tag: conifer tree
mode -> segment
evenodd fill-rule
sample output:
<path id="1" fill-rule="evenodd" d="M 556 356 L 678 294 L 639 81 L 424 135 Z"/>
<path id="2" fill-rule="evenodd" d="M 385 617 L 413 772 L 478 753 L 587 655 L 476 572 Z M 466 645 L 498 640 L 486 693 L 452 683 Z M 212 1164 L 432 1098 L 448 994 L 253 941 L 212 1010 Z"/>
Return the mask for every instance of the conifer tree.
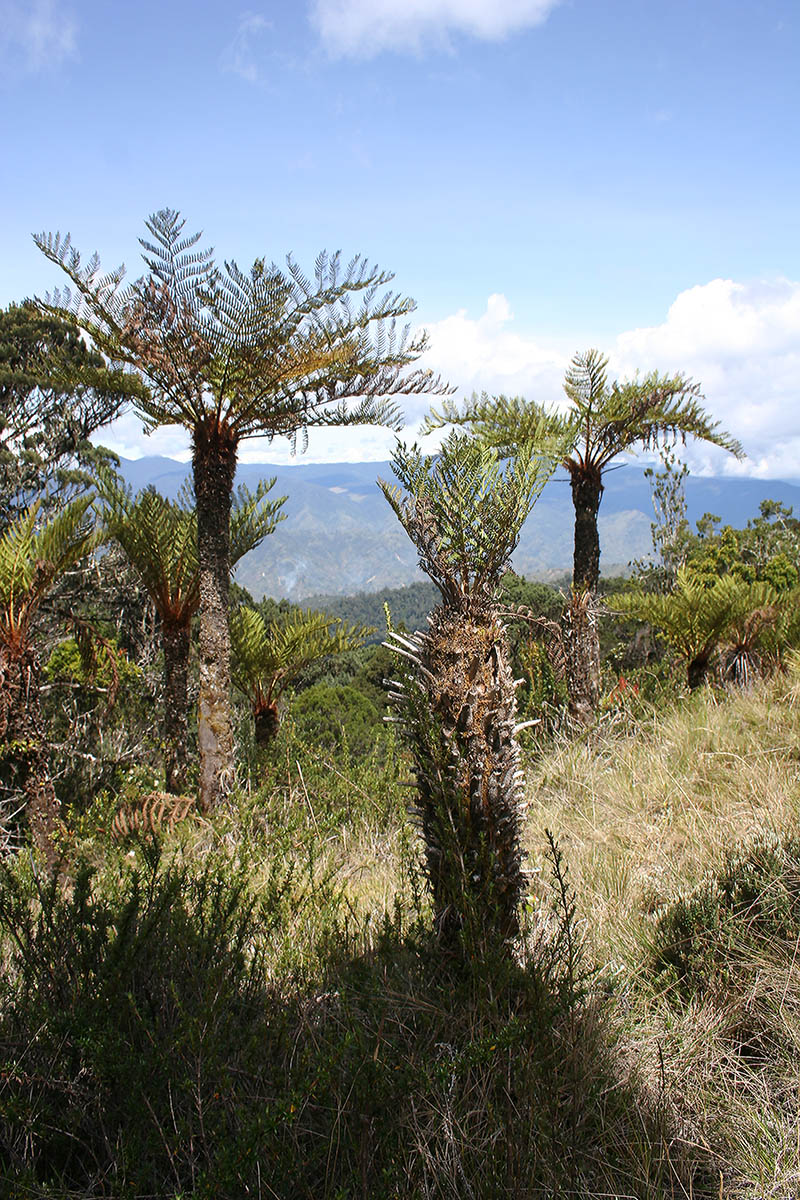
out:
<path id="1" fill-rule="evenodd" d="M 139 378 L 128 371 L 109 368 L 100 354 L 88 347 L 70 321 L 56 315 L 40 312 L 32 302 L 0 309 L 0 528 L 38 497 L 51 508 L 63 503 L 68 494 L 91 484 L 91 470 L 104 452 L 90 441 L 91 435 L 115 418 L 128 401 L 145 393 Z"/>
<path id="2" fill-rule="evenodd" d="M 96 255 L 84 265 L 68 236 L 42 235 L 34 238 L 41 251 L 67 274 L 73 288 L 50 298 L 50 309 L 69 312 L 108 359 L 134 367 L 147 382 L 151 394 L 136 405 L 149 427 L 180 424 L 191 432 L 200 566 L 200 693 L 198 726 L 201 805 L 211 807 L 230 785 L 234 766 L 230 702 L 230 642 L 228 618 L 230 560 L 229 519 L 239 443 L 249 436 L 304 438 L 309 427 L 376 422 L 397 427 L 401 416 L 393 396 L 447 390 L 428 371 L 408 370 L 426 346 L 425 336 L 398 330 L 396 320 L 413 312 L 414 302 L 386 289 L 393 277 L 358 256 L 345 265 L 338 255 L 319 254 L 311 279 L 289 257 L 284 270 L 259 258 L 247 272 L 231 261 L 218 266 L 211 249 L 200 246 L 200 234 L 186 234 L 179 213 L 165 208 L 146 221 L 148 237 L 141 240 L 147 275 L 125 287 L 123 267 L 103 276 Z"/>

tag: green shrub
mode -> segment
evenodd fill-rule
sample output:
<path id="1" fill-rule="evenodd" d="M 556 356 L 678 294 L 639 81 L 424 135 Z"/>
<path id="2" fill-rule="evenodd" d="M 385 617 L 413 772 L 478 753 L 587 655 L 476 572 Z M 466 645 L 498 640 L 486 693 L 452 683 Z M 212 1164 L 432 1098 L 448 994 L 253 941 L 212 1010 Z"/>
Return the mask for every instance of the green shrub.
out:
<path id="1" fill-rule="evenodd" d="M 204 864 L 165 858 L 150 844 L 119 874 L 79 866 L 72 889 L 39 886 L 21 861 L 0 871 L 0 932 L 6 969 L 0 1023 L 0 1195 L 231 1198 L 265 1196 L 350 1200 L 472 1196 L 485 1200 L 598 1193 L 650 1197 L 669 1195 L 670 1167 L 654 1115 L 614 1073 L 603 1024 L 584 988 L 576 985 L 571 900 L 539 915 L 521 962 L 504 955 L 471 961 L 446 956 L 419 919 L 401 909 L 361 925 L 340 908 L 338 920 L 321 921 L 318 909 L 326 897 L 292 876 L 283 844 L 267 863 L 261 849 L 249 863 L 214 854 Z M 317 949 L 309 958 L 295 952 L 300 908 Z"/>
<path id="2" fill-rule="evenodd" d="M 785 835 L 767 835 L 749 845 L 731 851 L 721 869 L 707 876 L 692 891 L 669 904 L 657 917 L 652 942 L 652 968 L 656 974 L 666 973 L 674 982 L 680 994 L 685 995 L 729 986 L 739 960 L 775 942 L 794 944 L 800 933 L 800 836 L 792 833 Z"/>
<path id="3" fill-rule="evenodd" d="M 320 682 L 307 688 L 293 699 L 291 709 L 292 717 L 301 740 L 334 753 L 340 751 L 345 744 L 353 757 L 363 756 L 373 748 L 383 729 L 382 715 L 364 694 L 351 685 L 329 686 Z"/>

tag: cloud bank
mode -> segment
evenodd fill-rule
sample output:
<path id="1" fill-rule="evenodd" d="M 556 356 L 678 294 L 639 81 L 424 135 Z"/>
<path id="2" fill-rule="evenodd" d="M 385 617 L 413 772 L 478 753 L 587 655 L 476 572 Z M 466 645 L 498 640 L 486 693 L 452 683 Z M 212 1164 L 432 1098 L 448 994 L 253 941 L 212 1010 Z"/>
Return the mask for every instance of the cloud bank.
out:
<path id="1" fill-rule="evenodd" d="M 516 32 L 542 23 L 561 0 L 313 0 L 309 19 L 329 52 L 336 56 L 371 57 L 386 50 L 419 52 L 433 46 L 446 47 L 449 35 L 459 34 L 490 41 L 499 41 Z"/>
<path id="2" fill-rule="evenodd" d="M 71 13 L 55 0 L 30 0 L 26 3 L 13 0 L 0 0 L 0 54 L 4 63 L 11 64 L 16 69 L 38 72 L 57 66 L 75 54 L 77 26 Z"/>
<path id="3" fill-rule="evenodd" d="M 683 453 L 694 472 L 754 475 L 767 478 L 800 479 L 800 282 L 784 279 L 746 283 L 717 279 L 679 293 L 662 324 L 623 332 L 601 349 L 609 355 L 612 375 L 621 378 L 639 371 L 683 372 L 701 383 L 709 412 L 744 445 L 748 458 L 740 464 L 724 452 L 694 442 Z M 524 395 L 546 403 L 559 403 L 563 398 L 561 382 L 572 351 L 589 348 L 575 345 L 568 352 L 513 328 L 513 316 L 503 295 L 490 296 L 485 313 L 475 320 L 462 311 L 428 327 L 431 344 L 428 361 L 456 384 L 462 396 L 475 391 Z"/>

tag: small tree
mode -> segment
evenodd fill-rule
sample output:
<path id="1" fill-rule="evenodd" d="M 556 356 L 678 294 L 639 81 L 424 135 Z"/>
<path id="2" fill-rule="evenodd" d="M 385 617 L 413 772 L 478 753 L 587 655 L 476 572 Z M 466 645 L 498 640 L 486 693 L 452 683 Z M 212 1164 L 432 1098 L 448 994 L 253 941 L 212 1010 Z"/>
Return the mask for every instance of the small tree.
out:
<path id="1" fill-rule="evenodd" d="M 94 530 L 85 520 L 92 496 L 77 499 L 44 524 L 39 525 L 40 503 L 35 504 L 15 518 L 0 538 L 0 750 L 0 777 L 7 799 L 21 795 L 32 838 L 51 870 L 57 858 L 54 836 L 58 821 L 59 806 L 49 771 L 49 754 L 43 727 L 40 698 L 40 666 L 36 643 L 36 619 L 41 605 L 58 579 L 94 546 Z"/>
<path id="2" fill-rule="evenodd" d="M 741 456 L 740 444 L 723 431 L 701 407 L 701 387 L 681 374 L 668 376 L 653 372 L 643 377 L 609 384 L 607 376 L 608 359 L 595 349 L 575 355 L 565 375 L 564 390 L 571 404 L 565 415 L 517 397 L 475 397 L 461 410 L 446 404 L 441 415 L 433 412 L 429 427 L 452 422 L 469 425 L 484 442 L 498 448 L 503 457 L 511 457 L 545 431 L 564 437 L 569 448 L 562 461 L 570 480 L 575 517 L 572 590 L 573 601 L 566 613 L 565 642 L 567 648 L 571 711 L 583 724 L 591 721 L 599 699 L 599 637 L 593 598 L 597 588 L 600 566 L 598 514 L 604 488 L 603 475 L 620 454 L 640 448 L 650 449 L 691 436 L 717 445 Z"/>
<path id="3" fill-rule="evenodd" d="M 499 586 L 523 524 L 557 459 L 542 452 L 543 436 L 522 450 L 504 470 L 495 451 L 460 433 L 447 437 L 438 460 L 398 446 L 392 466 L 405 492 L 382 481 L 383 492 L 417 548 L 422 568 L 439 588 L 441 600 L 429 619 L 431 628 L 408 637 L 393 633 L 391 643 L 407 667 L 391 691 L 414 759 L 417 795 L 416 808 L 423 836 L 437 930 L 444 939 L 507 940 L 516 934 L 524 879 L 520 834 L 521 776 L 516 731 L 516 700 Z"/>
<path id="4" fill-rule="evenodd" d="M 413 312 L 414 302 L 385 289 L 393 277 L 357 256 L 343 267 L 339 255 L 319 254 L 311 280 L 288 257 L 285 271 L 258 258 L 248 272 L 229 262 L 218 268 L 211 249 L 199 248 L 200 234 L 186 235 L 178 212 L 164 209 L 150 217 L 142 244 L 148 275 L 124 288 L 124 269 L 102 276 L 96 255 L 85 266 L 67 238 L 45 234 L 34 239 L 43 253 L 66 273 L 76 291 L 53 296 L 50 309 L 69 312 L 109 359 L 135 367 L 147 381 L 152 395 L 136 404 L 149 427 L 180 424 L 191 432 L 200 573 L 200 685 L 198 729 L 201 805 L 211 807 L 230 784 L 233 771 L 233 743 L 230 708 L 230 640 L 228 620 L 230 560 L 229 526 L 234 477 L 240 441 L 250 436 L 303 438 L 309 426 L 378 423 L 398 427 L 401 414 L 391 398 L 401 394 L 447 391 L 429 371 L 406 371 L 427 345 L 425 336 L 396 331 L 396 319 Z"/>
<path id="5" fill-rule="evenodd" d="M 286 690 L 305 667 L 323 658 L 362 647 L 371 630 L 364 627 L 352 627 L 323 613 L 297 610 L 282 621 L 267 624 L 258 610 L 244 606 L 232 613 L 231 628 L 233 648 L 233 682 L 249 702 L 254 721 L 256 744 L 266 747 L 279 730 L 279 702 Z"/>
<path id="6" fill-rule="evenodd" d="M 101 355 L 87 346 L 71 322 L 53 314 L 41 313 L 32 302 L 0 310 L 0 529 L 38 496 L 50 507 L 63 502 L 68 492 L 91 483 L 91 469 L 104 452 L 89 441 L 91 435 L 115 418 L 132 397 L 145 394 L 140 378 L 127 371 L 110 369 Z"/>
<path id="7" fill-rule="evenodd" d="M 187 787 L 188 681 L 192 621 L 200 605 L 200 577 L 197 548 L 197 516 L 190 491 L 184 490 L 175 503 L 165 499 L 152 487 L 146 488 L 135 497 L 119 478 L 107 472 L 98 472 L 97 488 L 103 502 L 103 520 L 108 534 L 117 541 L 140 578 L 160 618 L 164 663 L 164 762 L 167 791 L 179 793 Z M 271 533 L 284 515 L 280 510 L 286 499 L 267 500 L 275 479 L 260 484 L 254 496 L 241 486 L 234 494 L 230 530 L 230 567 Z"/>

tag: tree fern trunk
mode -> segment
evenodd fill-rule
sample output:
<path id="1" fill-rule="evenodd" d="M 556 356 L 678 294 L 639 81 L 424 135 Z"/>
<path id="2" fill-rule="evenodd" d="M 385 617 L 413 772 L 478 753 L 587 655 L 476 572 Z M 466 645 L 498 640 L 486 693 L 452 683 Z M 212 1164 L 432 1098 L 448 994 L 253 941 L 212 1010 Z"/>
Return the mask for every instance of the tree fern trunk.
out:
<path id="1" fill-rule="evenodd" d="M 603 491 L 601 475 L 576 469 L 571 471 L 571 486 L 575 517 L 574 528 L 573 589 L 592 592 L 596 591 L 600 572 L 600 548 L 598 526 L 598 513 Z"/>
<path id="2" fill-rule="evenodd" d="M 597 625 L 597 603 L 593 592 L 573 590 L 569 605 L 565 608 L 562 620 L 562 633 L 565 657 L 565 666 L 570 716 L 583 725 L 591 725 L 599 702 L 600 679 L 599 635 Z"/>
<path id="3" fill-rule="evenodd" d="M 231 676 L 230 669 L 229 595 L 230 571 L 230 518 L 238 443 L 225 424 L 212 417 L 195 427 L 193 438 L 193 464 L 198 526 L 198 549 L 200 596 L 199 619 L 199 677 L 198 740 L 200 765 L 199 784 L 200 807 L 205 811 L 214 807 L 231 787 L 234 768 L 230 697 Z"/>
<path id="4" fill-rule="evenodd" d="M 162 624 L 162 637 L 164 656 L 164 754 L 165 784 L 167 792 L 179 795 L 186 790 L 187 770 L 188 712 L 188 674 L 190 650 L 190 625 L 185 623 L 175 624 L 167 621 Z"/>
<path id="5" fill-rule="evenodd" d="M 436 927 L 445 943 L 464 938 L 467 943 L 505 941 L 518 932 L 519 906 L 525 881 L 520 840 L 521 780 L 518 746 L 514 734 L 516 701 L 505 630 L 492 611 L 476 617 L 443 606 L 433 611 L 429 633 L 415 635 L 417 669 L 394 697 L 401 713 L 414 759 L 418 797 L 416 807 L 425 845 L 426 869 L 433 896 Z"/>
<path id="6" fill-rule="evenodd" d="M 585 725 L 591 724 L 599 702 L 600 686 L 600 667 L 599 636 L 594 600 L 600 574 L 600 554 L 598 515 L 603 489 L 601 474 L 574 467 L 570 470 L 572 495 L 575 515 L 572 593 L 570 605 L 565 612 L 563 629 L 565 646 L 570 712 L 574 719 Z"/>
<path id="7" fill-rule="evenodd" d="M 708 672 L 710 658 L 709 654 L 704 652 L 688 662 L 687 673 L 687 680 L 689 689 L 693 691 L 696 690 L 704 684 L 706 680 Z"/>

